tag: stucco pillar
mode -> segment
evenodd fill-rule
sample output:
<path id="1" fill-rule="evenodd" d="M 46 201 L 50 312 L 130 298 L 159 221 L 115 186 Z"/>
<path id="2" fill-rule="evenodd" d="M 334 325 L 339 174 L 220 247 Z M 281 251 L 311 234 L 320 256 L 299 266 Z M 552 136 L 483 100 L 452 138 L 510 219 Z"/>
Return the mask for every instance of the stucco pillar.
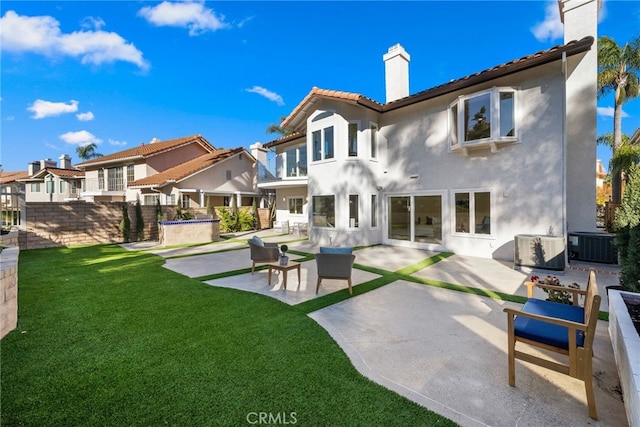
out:
<path id="1" fill-rule="evenodd" d="M 579 40 L 590 35 L 595 39 L 590 51 L 567 58 L 565 66 L 566 87 L 565 100 L 566 128 L 565 135 L 566 195 L 566 222 L 568 231 L 596 231 L 595 195 L 596 191 L 596 134 L 597 72 L 597 23 L 600 0 L 560 0 L 559 4 L 561 17 L 564 25 L 564 38 L 565 44 L 573 40 Z"/>

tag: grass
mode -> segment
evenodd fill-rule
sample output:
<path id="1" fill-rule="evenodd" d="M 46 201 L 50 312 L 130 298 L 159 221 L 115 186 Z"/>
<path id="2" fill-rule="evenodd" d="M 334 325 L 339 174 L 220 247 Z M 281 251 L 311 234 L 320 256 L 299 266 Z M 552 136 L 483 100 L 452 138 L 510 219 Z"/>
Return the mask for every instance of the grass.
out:
<path id="1" fill-rule="evenodd" d="M 450 421 L 360 376 L 331 336 L 299 309 L 257 294 L 210 286 L 162 268 L 163 259 L 143 252 L 128 252 L 115 245 L 21 251 L 19 269 L 19 327 L 1 341 L 2 425 L 53 426 L 249 425 L 259 411 L 291 421 L 303 426 L 454 425 Z"/>

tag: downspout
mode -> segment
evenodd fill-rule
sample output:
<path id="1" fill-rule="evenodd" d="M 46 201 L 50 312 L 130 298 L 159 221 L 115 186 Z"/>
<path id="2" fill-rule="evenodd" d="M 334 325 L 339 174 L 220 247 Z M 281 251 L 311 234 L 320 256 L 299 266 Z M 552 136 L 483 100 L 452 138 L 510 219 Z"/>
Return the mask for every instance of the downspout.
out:
<path id="1" fill-rule="evenodd" d="M 565 80 L 565 84 L 563 86 L 562 109 L 562 160 L 563 158 L 562 167 L 562 222 L 563 226 L 562 235 L 564 236 L 565 244 L 565 248 L 569 247 L 568 242 L 567 205 L 567 154 L 568 150 L 567 145 L 567 81 L 568 77 L 566 52 L 562 52 L 562 74 Z M 568 251 L 564 250 L 565 265 L 568 265 Z"/>

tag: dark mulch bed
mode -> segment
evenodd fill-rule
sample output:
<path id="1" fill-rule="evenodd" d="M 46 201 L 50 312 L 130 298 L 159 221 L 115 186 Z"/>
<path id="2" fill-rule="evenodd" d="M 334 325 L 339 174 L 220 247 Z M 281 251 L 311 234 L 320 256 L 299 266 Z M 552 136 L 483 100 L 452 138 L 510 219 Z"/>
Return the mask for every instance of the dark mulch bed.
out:
<path id="1" fill-rule="evenodd" d="M 640 337 L 640 295 L 635 295 L 621 294 L 622 298 L 626 305 L 631 318 L 637 332 Z"/>

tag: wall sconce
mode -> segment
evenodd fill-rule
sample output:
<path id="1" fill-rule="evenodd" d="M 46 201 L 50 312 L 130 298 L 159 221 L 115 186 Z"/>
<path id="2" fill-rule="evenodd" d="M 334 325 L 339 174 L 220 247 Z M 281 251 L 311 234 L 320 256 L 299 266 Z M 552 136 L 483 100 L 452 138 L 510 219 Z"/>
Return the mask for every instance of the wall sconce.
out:
<path id="1" fill-rule="evenodd" d="M 378 186 L 376 187 L 377 191 L 380 191 L 384 188 L 382 186 Z"/>

